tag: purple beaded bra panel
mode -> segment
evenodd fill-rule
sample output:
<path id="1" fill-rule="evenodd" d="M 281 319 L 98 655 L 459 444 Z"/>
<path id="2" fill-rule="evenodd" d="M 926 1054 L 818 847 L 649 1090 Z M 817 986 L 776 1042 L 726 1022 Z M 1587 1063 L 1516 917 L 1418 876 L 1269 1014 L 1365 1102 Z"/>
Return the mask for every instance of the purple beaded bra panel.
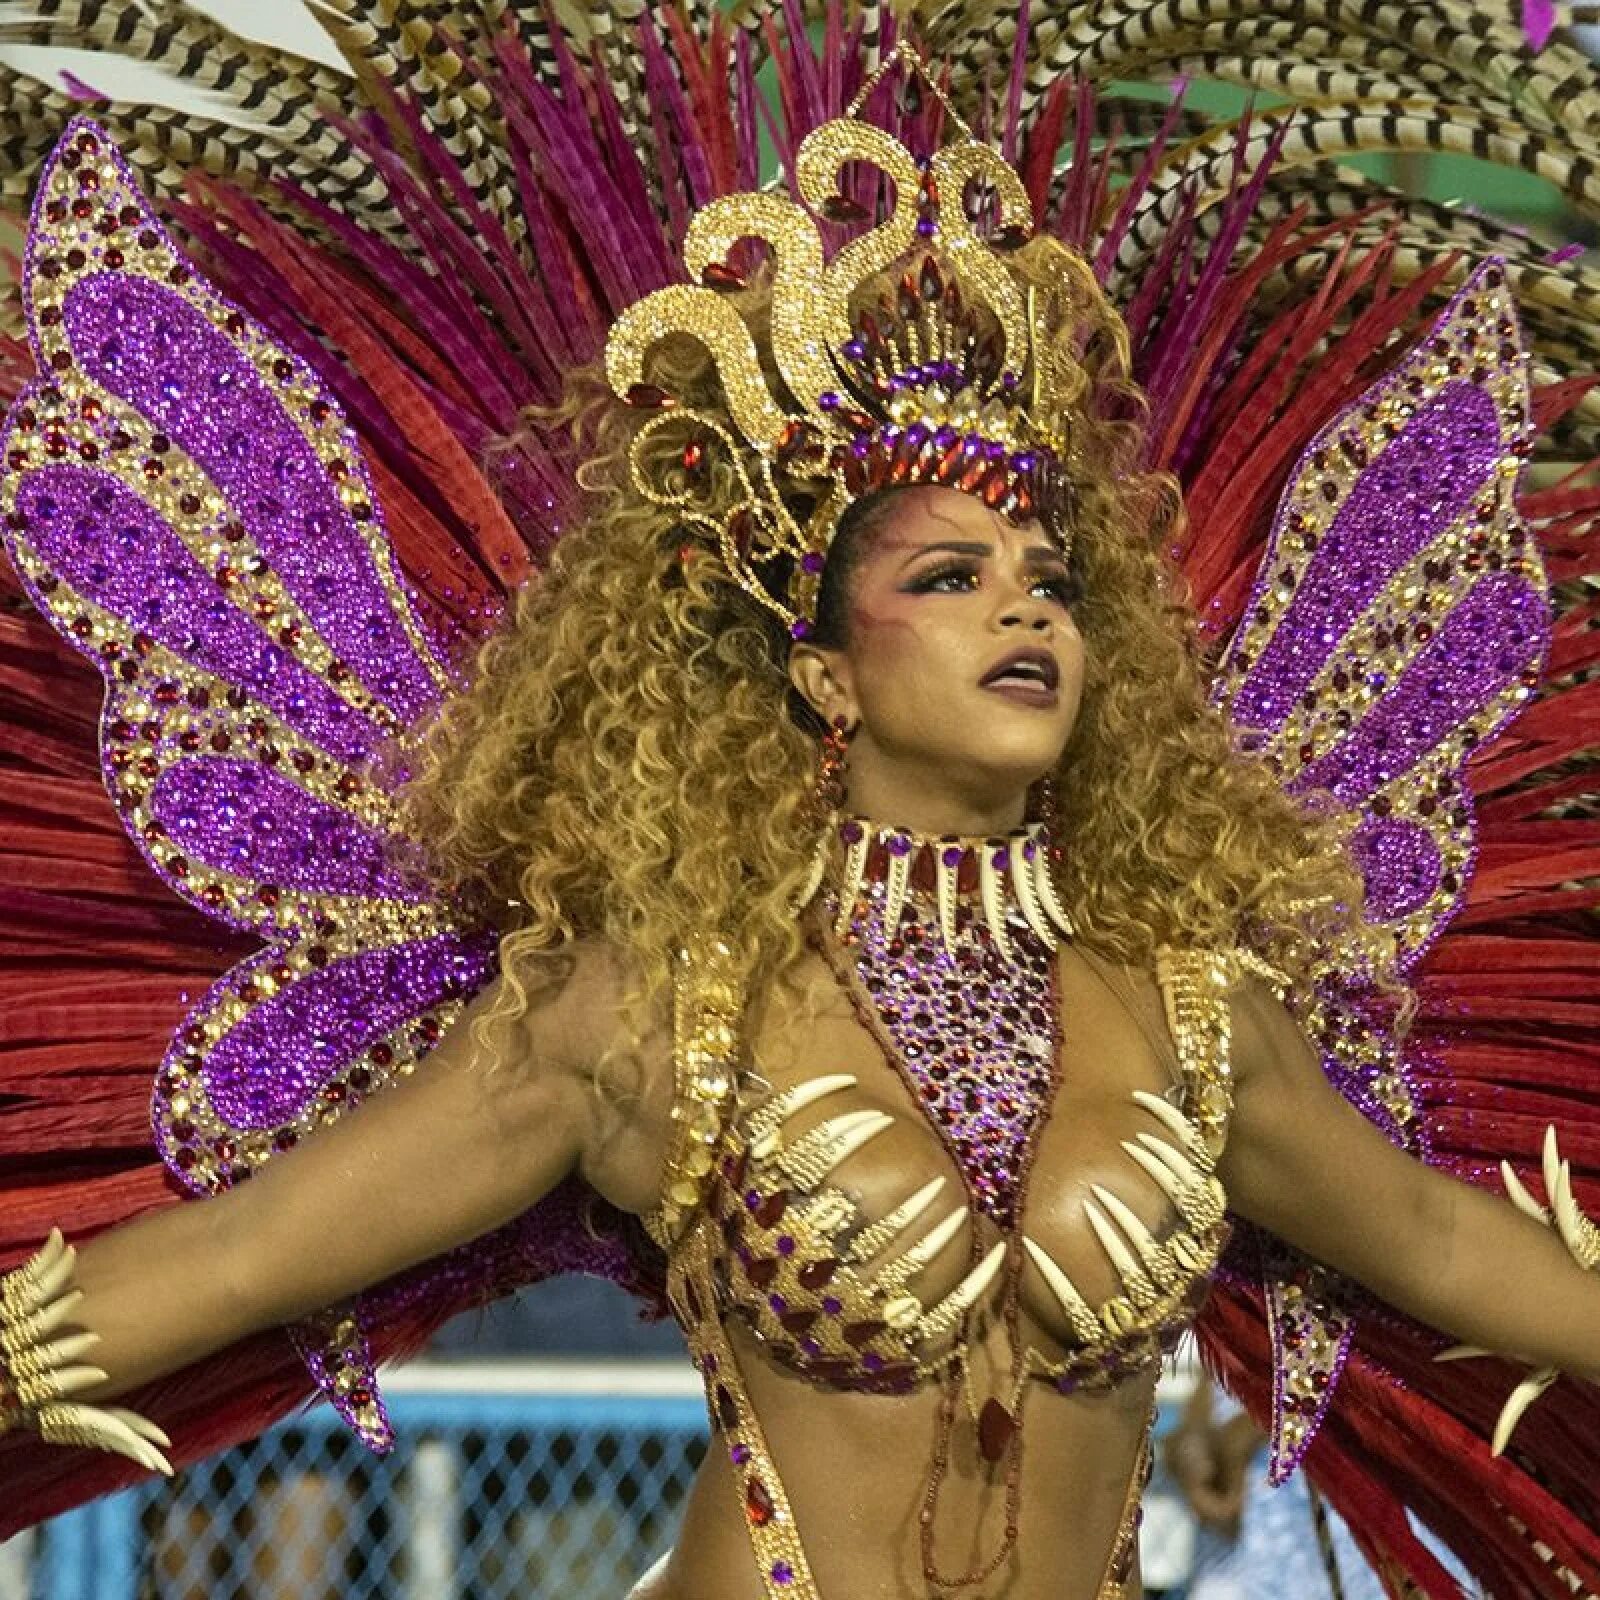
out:
<path id="1" fill-rule="evenodd" d="M 954 947 L 945 945 L 935 907 L 921 896 L 911 897 L 892 937 L 884 920 L 885 884 L 877 881 L 867 884 L 849 938 L 856 975 L 892 1048 L 886 1051 L 957 1164 L 975 1208 L 1008 1232 L 1017 1221 L 1017 1202 L 1035 1144 L 1052 1105 L 1059 1077 L 1055 995 L 1055 955 L 1017 913 L 1010 919 L 1011 959 L 1003 955 L 969 904 L 958 907 Z"/>
<path id="2" fill-rule="evenodd" d="M 158 1146 L 175 1179 L 196 1194 L 227 1188 L 414 1068 L 494 970 L 497 942 L 427 888 L 421 852 L 401 835 L 394 800 L 372 769 L 385 744 L 457 687 L 413 612 L 355 435 L 319 375 L 213 290 L 184 260 L 103 132 L 83 118 L 70 127 L 41 178 L 25 260 L 24 293 L 38 377 L 17 399 L 0 440 L 0 506 L 8 552 L 33 601 L 107 682 L 100 737 L 104 783 L 125 828 L 153 870 L 188 904 L 264 945 L 217 981 L 181 1023 L 157 1076 L 152 1117 Z M 626 1276 L 625 1252 L 584 1230 L 576 1196 L 565 1194 L 500 1234 L 295 1331 L 315 1380 L 367 1444 L 384 1449 L 392 1435 L 375 1379 L 366 1329 L 394 1308 L 483 1298 L 527 1280 L 529 1260 Z"/>

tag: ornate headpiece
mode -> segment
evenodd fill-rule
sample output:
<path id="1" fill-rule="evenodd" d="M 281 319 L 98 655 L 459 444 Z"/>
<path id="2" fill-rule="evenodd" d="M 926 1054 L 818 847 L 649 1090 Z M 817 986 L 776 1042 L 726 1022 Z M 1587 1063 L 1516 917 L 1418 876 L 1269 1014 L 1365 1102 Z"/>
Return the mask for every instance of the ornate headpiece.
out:
<path id="1" fill-rule="evenodd" d="M 659 411 L 634 438 L 629 465 L 638 490 L 710 538 L 734 580 L 804 638 L 812 626 L 823 565 L 841 514 L 865 493 L 890 485 L 937 484 L 968 492 L 1018 521 L 1037 516 L 1066 546 L 1066 399 L 1077 369 L 1043 334 L 1053 322 L 1004 258 L 1032 232 L 1032 206 L 1016 173 L 960 121 L 914 49 L 902 41 L 864 85 L 843 117 L 816 128 L 797 150 L 793 180 L 803 203 L 765 190 L 722 197 L 698 212 L 688 229 L 683 257 L 694 284 L 663 287 L 628 309 L 616 322 L 605 351 L 609 383 L 628 402 Z M 961 136 L 922 162 L 889 133 L 858 119 L 868 95 L 897 61 L 920 74 Z M 646 375 L 646 357 L 659 340 L 686 334 L 706 347 L 724 389 L 725 410 L 686 406 Z M 826 259 L 814 213 L 835 222 L 866 214 L 839 187 L 850 162 L 875 168 L 894 184 L 888 216 Z M 734 246 L 751 238 L 768 244 L 772 270 L 769 353 L 724 291 L 743 285 L 726 260 Z M 853 306 L 863 285 L 899 265 L 898 286 L 863 308 Z M 711 492 L 713 460 L 721 453 L 736 490 Z M 780 377 L 785 397 L 774 397 L 768 371 Z M 669 427 L 677 432 L 665 452 L 657 435 Z"/>

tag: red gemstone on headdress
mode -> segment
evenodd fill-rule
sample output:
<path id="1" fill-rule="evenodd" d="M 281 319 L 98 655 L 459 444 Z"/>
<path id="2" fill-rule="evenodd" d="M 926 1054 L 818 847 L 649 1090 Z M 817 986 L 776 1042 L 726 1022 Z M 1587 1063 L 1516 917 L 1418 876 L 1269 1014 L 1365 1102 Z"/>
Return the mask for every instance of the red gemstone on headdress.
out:
<path id="1" fill-rule="evenodd" d="M 701 473 L 705 465 L 706 453 L 704 442 L 698 438 L 690 440 L 684 447 L 682 453 L 682 463 L 685 470 L 691 477 L 696 477 Z"/>
<path id="2" fill-rule="evenodd" d="M 701 279 L 705 286 L 721 291 L 731 291 L 744 289 L 747 285 L 747 280 L 724 262 L 711 262 L 702 270 Z"/>
<path id="3" fill-rule="evenodd" d="M 919 276 L 919 286 L 923 300 L 934 301 L 940 299 L 944 291 L 944 280 L 936 262 L 931 255 L 923 260 Z"/>
<path id="4" fill-rule="evenodd" d="M 821 213 L 827 220 L 842 223 L 865 220 L 868 215 L 866 208 L 856 201 L 842 194 L 836 194 L 826 198 L 821 205 Z"/>
<path id="5" fill-rule="evenodd" d="M 815 449 L 815 442 L 809 425 L 798 419 L 792 419 L 786 423 L 779 436 L 776 451 L 778 462 L 783 465 L 788 465 Z"/>
<path id="6" fill-rule="evenodd" d="M 642 383 L 631 385 L 625 395 L 626 404 L 645 409 L 671 409 L 676 403 L 674 398 L 658 386 Z"/>
<path id="7" fill-rule="evenodd" d="M 1030 234 L 1028 230 L 1018 225 L 1013 224 L 997 230 L 989 236 L 989 243 L 993 249 L 1005 251 L 1016 250 L 1029 241 Z"/>

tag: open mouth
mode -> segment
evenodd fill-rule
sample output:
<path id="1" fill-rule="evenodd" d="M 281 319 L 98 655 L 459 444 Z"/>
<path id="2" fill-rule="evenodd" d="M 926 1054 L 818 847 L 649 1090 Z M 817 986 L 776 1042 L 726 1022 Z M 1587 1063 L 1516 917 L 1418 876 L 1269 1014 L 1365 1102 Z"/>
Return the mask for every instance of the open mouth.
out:
<path id="1" fill-rule="evenodd" d="M 1053 694 L 1059 684 L 1059 667 L 1054 657 L 1044 650 L 1023 649 L 1012 653 L 993 666 L 980 681 L 980 687 L 1018 689 L 1038 694 Z"/>

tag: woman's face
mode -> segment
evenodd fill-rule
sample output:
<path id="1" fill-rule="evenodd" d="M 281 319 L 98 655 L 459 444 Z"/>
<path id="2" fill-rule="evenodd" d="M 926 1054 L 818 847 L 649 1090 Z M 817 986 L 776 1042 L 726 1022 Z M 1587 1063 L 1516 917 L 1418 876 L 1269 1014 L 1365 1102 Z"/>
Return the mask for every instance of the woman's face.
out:
<path id="1" fill-rule="evenodd" d="M 803 644 L 792 650 L 790 671 L 797 688 L 827 721 L 843 716 L 851 735 L 846 781 L 849 809 L 928 832 L 990 833 L 1021 823 L 1027 787 L 1057 765 L 1077 718 L 1083 680 L 1084 646 L 1069 609 L 1073 594 L 1066 561 L 1038 522 L 1015 525 L 971 495 L 947 488 L 921 486 L 894 492 L 875 519 L 849 586 L 847 640 L 838 650 Z"/>

